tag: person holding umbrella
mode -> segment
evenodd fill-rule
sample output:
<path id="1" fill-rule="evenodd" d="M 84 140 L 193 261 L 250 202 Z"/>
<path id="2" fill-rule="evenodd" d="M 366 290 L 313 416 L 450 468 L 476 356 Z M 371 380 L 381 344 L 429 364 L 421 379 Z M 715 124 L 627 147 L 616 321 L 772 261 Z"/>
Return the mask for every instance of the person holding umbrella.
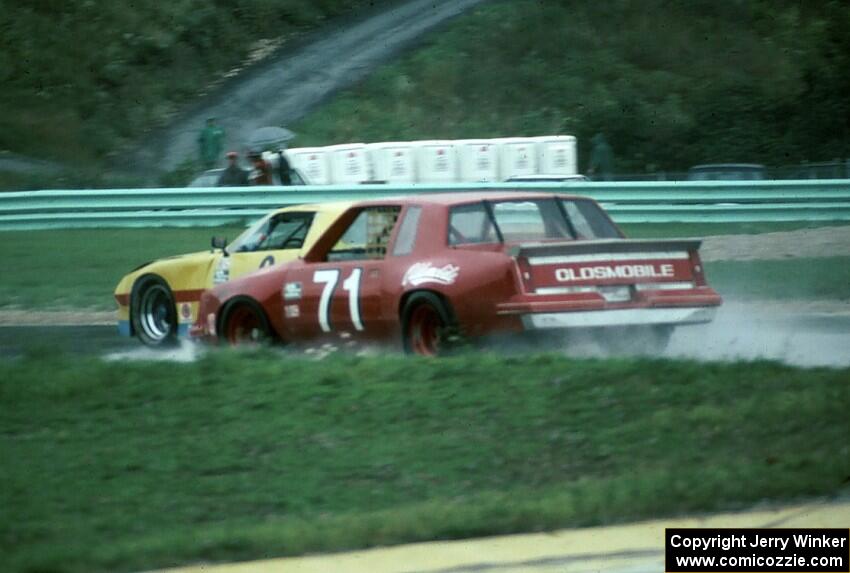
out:
<path id="1" fill-rule="evenodd" d="M 274 150 L 277 156 L 277 172 L 281 185 L 292 185 L 291 172 L 291 168 L 288 160 L 285 155 L 286 143 L 295 137 L 295 133 L 285 128 L 274 126 L 266 126 L 254 130 L 249 137 L 249 147 L 253 150 Z M 271 166 L 264 160 L 268 174 L 268 179 L 271 180 Z"/>
<path id="2" fill-rule="evenodd" d="M 253 149 L 249 152 L 248 156 L 252 163 L 253 169 L 250 175 L 250 185 L 273 185 L 272 173 L 270 164 L 262 157 L 262 153 L 258 149 Z"/>

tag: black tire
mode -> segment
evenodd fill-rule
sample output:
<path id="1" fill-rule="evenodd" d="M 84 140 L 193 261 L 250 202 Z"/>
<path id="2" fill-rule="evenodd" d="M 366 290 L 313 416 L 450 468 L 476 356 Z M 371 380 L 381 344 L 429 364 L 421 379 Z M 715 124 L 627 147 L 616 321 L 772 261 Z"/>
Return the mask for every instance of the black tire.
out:
<path id="1" fill-rule="evenodd" d="M 402 337 L 403 346 L 406 353 L 427 356 L 445 355 L 454 346 L 453 339 L 456 335 L 457 328 L 452 312 L 444 301 L 434 293 L 428 292 L 419 292 L 411 295 L 406 301 L 401 313 Z"/>
<path id="2" fill-rule="evenodd" d="M 223 313 L 219 330 L 219 338 L 231 346 L 253 346 L 270 344 L 274 338 L 268 317 L 260 305 L 252 299 L 237 299 L 228 304 Z"/>
<path id="3" fill-rule="evenodd" d="M 151 276 L 140 279 L 134 286 L 131 301 L 131 322 L 135 333 L 141 342 L 150 347 L 163 347 L 172 345 L 177 341 L 178 322 L 174 296 L 168 284 L 161 277 Z"/>

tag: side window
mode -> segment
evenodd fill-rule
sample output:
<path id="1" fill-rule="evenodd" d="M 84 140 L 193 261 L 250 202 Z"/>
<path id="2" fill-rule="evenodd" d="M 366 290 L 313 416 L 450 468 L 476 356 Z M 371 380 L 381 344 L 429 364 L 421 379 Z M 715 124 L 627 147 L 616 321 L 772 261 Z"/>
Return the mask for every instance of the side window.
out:
<path id="1" fill-rule="evenodd" d="M 450 245 L 470 243 L 498 242 L 497 237 L 488 213 L 483 203 L 475 203 L 451 208 L 449 219 L 448 241 Z"/>
<path id="2" fill-rule="evenodd" d="M 367 259 L 371 260 L 382 259 L 386 256 L 387 244 L 398 219 L 401 207 L 394 206 L 392 207 L 370 207 L 362 210 L 327 255 L 326 261 L 361 260 Z"/>
<path id="3" fill-rule="evenodd" d="M 259 221 L 243 233 L 228 246 L 228 251 L 232 253 L 245 252 L 252 252 L 277 249 L 293 249 L 300 248 L 311 226 L 315 212 L 283 212 L 265 218 Z"/>
<path id="4" fill-rule="evenodd" d="M 404 256 L 412 253 L 414 248 L 418 227 L 419 220 L 421 213 L 421 207 L 417 206 L 412 206 L 407 209 L 405 216 L 400 226 L 393 252 L 393 256 Z"/>
<path id="5" fill-rule="evenodd" d="M 296 249 L 302 247 L 305 238 L 313 219 L 314 213 L 283 213 L 270 220 L 269 225 L 264 234 L 259 237 L 256 250 Z"/>

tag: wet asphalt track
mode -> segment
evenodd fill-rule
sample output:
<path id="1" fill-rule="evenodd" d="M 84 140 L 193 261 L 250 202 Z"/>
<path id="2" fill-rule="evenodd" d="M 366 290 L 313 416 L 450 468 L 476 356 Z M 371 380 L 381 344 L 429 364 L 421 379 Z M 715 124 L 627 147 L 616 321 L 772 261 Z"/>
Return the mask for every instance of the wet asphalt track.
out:
<path id="1" fill-rule="evenodd" d="M 136 340 L 119 336 L 115 325 L 99 326 L 0 326 L 0 357 L 7 358 L 24 355 L 28 353 L 43 355 L 45 351 L 78 355 L 99 355 L 128 350 L 140 346 Z"/>
<path id="2" fill-rule="evenodd" d="M 799 366 L 850 366 L 850 314 L 796 313 L 781 314 L 774 311 L 755 311 L 740 303 L 730 303 L 722 307 L 715 321 L 711 324 L 680 328 L 676 331 L 664 356 L 674 358 L 689 358 L 701 360 L 745 360 L 761 358 L 776 360 Z M 145 349 L 138 341 L 119 336 L 114 325 L 94 326 L 0 326 L 0 358 L 5 359 L 28 354 L 43 356 L 46 352 L 79 355 L 160 359 L 174 359 L 174 352 Z M 599 352 L 576 350 L 579 355 L 598 356 Z M 556 345 L 548 350 L 558 350 Z"/>

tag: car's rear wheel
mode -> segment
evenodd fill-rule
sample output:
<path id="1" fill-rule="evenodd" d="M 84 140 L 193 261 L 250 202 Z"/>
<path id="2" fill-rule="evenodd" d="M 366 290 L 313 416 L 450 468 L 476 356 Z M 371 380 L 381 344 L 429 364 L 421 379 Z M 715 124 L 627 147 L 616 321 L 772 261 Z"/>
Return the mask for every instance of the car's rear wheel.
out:
<path id="1" fill-rule="evenodd" d="M 446 305 L 437 295 L 427 292 L 413 294 L 407 301 L 402 312 L 402 333 L 404 349 L 407 353 L 425 356 L 435 356 L 445 353 L 449 348 L 449 332 L 454 327 L 450 312 Z"/>
<path id="2" fill-rule="evenodd" d="M 222 335 L 230 346 L 251 346 L 264 344 L 272 341 L 272 331 L 267 316 L 261 307 L 255 302 L 251 300 L 240 300 L 229 305 L 224 314 L 222 322 Z"/>
<path id="3" fill-rule="evenodd" d="M 173 293 L 165 281 L 157 277 L 149 277 L 137 285 L 132 298 L 131 313 L 131 319 L 134 331 L 140 341 L 149 346 L 156 347 L 168 345 L 174 343 L 176 339 L 178 326 L 177 315 Z"/>

